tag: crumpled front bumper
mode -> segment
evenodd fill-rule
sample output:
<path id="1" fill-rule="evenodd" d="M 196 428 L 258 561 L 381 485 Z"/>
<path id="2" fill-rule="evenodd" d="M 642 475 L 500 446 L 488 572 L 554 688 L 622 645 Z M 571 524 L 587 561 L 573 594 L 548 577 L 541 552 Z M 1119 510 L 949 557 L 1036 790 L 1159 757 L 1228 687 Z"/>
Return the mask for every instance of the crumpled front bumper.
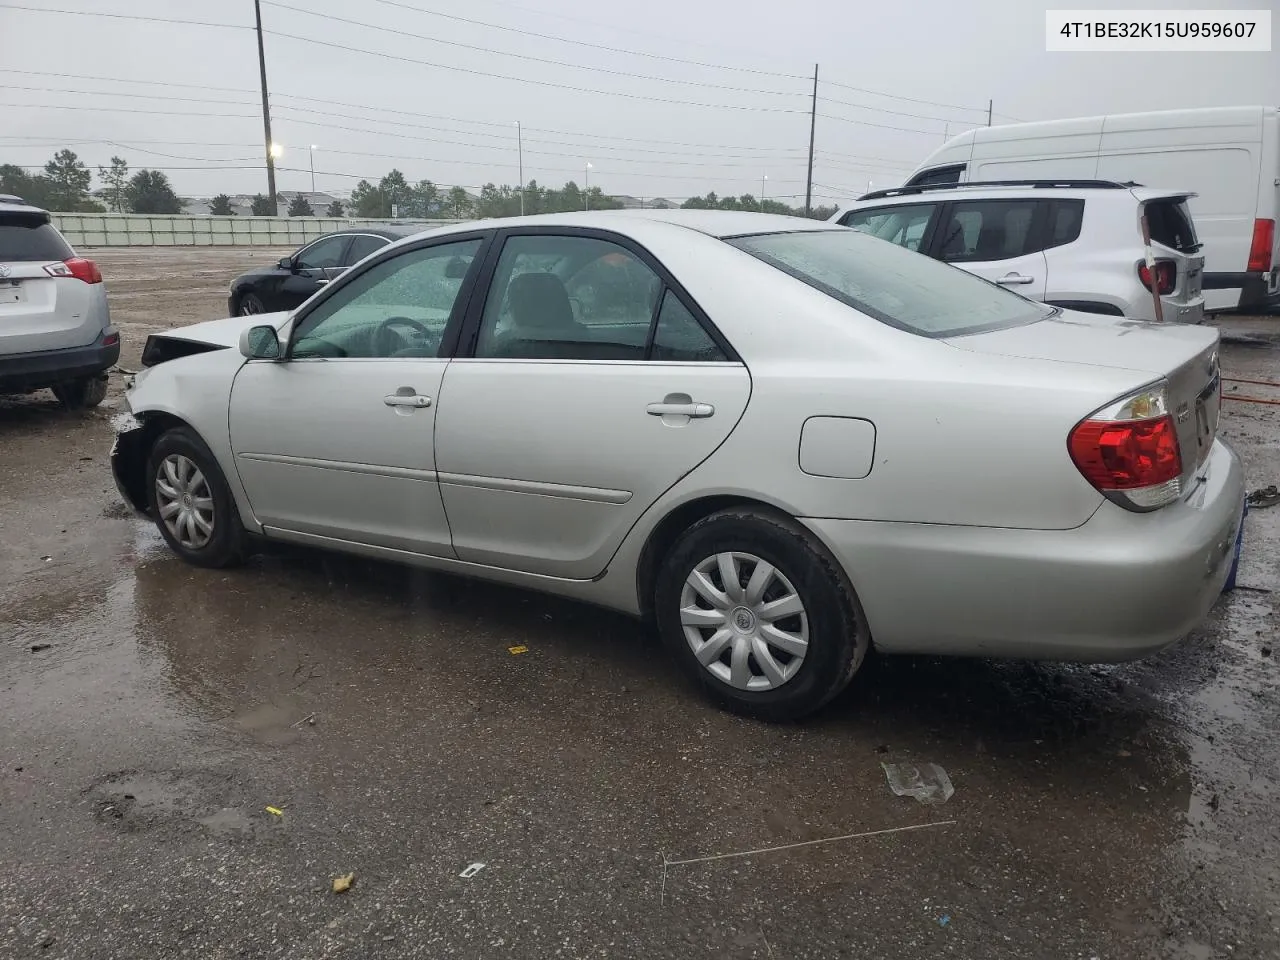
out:
<path id="1" fill-rule="evenodd" d="M 147 448 L 146 426 L 130 415 L 122 415 L 117 422 L 117 431 L 110 454 L 111 468 L 114 482 L 123 499 L 135 510 L 146 515 L 149 508 L 144 480 Z"/>

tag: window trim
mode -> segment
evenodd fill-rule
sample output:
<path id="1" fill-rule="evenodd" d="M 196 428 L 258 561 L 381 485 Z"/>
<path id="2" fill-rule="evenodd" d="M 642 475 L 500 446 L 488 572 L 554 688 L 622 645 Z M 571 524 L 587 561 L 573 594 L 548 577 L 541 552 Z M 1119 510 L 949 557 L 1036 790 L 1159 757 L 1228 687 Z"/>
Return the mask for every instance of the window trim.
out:
<path id="1" fill-rule="evenodd" d="M 926 225 L 918 246 L 914 252 L 927 256 L 932 247 L 935 233 L 940 222 L 941 213 L 947 205 L 947 201 L 934 198 L 902 203 L 890 203 L 877 206 L 861 207 L 849 210 L 842 218 L 839 225 L 848 229 L 857 229 L 842 221 L 856 214 L 905 209 L 913 207 L 930 206 L 934 208 L 930 218 Z M 910 249 L 904 246 L 903 249 Z"/>
<path id="2" fill-rule="evenodd" d="M 651 361 L 652 342 L 665 293 L 670 289 L 726 358 L 712 363 L 741 365 L 743 360 L 706 313 L 674 276 L 649 250 L 629 236 L 608 229 L 550 225 L 532 225 L 502 228 L 496 231 L 488 249 L 484 265 L 476 276 L 468 308 L 451 359 L 478 360 L 484 362 L 557 363 L 678 363 L 684 365 L 688 361 Z M 485 307 L 502 252 L 508 239 L 531 236 L 578 237 L 612 243 L 632 254 L 657 275 L 662 283 L 662 290 L 650 319 L 643 359 L 631 360 L 558 359 L 544 358 L 477 358 L 475 354 Z"/>
<path id="3" fill-rule="evenodd" d="M 293 358 L 293 352 L 299 329 L 313 312 L 356 280 L 388 259 L 439 246 L 479 239 L 481 244 L 464 277 L 445 328 L 437 358 L 417 358 L 447 360 L 453 357 L 459 334 L 475 291 L 478 276 L 490 252 L 495 230 L 469 230 L 445 235 L 433 235 L 401 245 L 394 240 L 379 251 L 357 271 L 353 268 L 346 269 L 337 280 L 324 287 L 320 293 L 295 310 L 291 318 L 289 336 L 282 359 L 291 362 L 311 362 L 312 358 Z M 313 358 L 324 363 L 336 358 Z M 381 361 L 389 358 L 362 358 Z"/>
<path id="4" fill-rule="evenodd" d="M 300 247 L 290 258 L 294 271 L 340 269 L 346 260 L 347 253 L 351 245 L 351 234 L 326 234 Z M 336 237 L 341 238 L 341 247 L 337 264 L 330 267 L 304 266 L 298 262 L 303 252 L 323 242 L 330 240 Z"/>
<path id="5" fill-rule="evenodd" d="M 945 202 L 936 223 L 935 235 L 931 237 L 927 255 L 940 262 L 950 265 L 967 264 L 1000 263 L 1044 252 L 1049 221 L 1048 206 L 1044 198 L 1022 197 L 988 197 L 978 198 L 951 199 Z M 945 260 L 941 255 L 941 226 L 949 221 L 956 206 L 970 206 L 983 203 L 1031 203 L 1032 215 L 1024 242 L 1027 249 L 1017 254 L 991 259 L 971 259 Z M 920 252 L 927 252 L 922 245 Z"/>

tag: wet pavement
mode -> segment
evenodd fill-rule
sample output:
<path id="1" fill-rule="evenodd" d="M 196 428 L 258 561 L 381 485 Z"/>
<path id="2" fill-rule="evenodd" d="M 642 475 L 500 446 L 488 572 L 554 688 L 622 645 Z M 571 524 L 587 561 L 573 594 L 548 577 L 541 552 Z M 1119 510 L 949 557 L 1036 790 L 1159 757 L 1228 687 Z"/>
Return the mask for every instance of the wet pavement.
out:
<path id="1" fill-rule="evenodd" d="M 109 477 L 110 418 L 123 407 L 117 383 L 101 411 L 66 414 L 45 394 L 0 403 L 0 829 L 0 957 L 139 958 L 659 957 L 774 958 L 1208 958 L 1280 956 L 1280 765 L 1276 598 L 1280 508 L 1250 514 L 1240 584 L 1195 634 L 1163 655 L 1128 666 L 1098 667 L 906 658 L 873 661 L 838 702 L 804 725 L 768 726 L 719 713 L 688 687 L 645 628 L 619 616 L 518 591 L 305 551 L 276 551 L 235 572 L 198 571 L 171 557 L 155 531 L 122 508 Z M 277 251 L 124 251 L 98 253 L 131 364 L 150 329 L 222 315 L 229 277 Z M 1226 402 L 1223 431 L 1246 459 L 1252 487 L 1280 481 L 1280 406 Z M 892 795 L 880 763 L 941 764 L 956 790 L 944 805 Z M 1257 322 L 1261 343 L 1224 349 L 1227 376 L 1280 380 L 1280 352 Z M 919 825 L 923 828 L 720 859 L 700 858 Z M 1229 382 L 1236 394 L 1280 399 L 1280 391 Z M 355 872 L 350 892 L 331 893 L 332 878 Z"/>

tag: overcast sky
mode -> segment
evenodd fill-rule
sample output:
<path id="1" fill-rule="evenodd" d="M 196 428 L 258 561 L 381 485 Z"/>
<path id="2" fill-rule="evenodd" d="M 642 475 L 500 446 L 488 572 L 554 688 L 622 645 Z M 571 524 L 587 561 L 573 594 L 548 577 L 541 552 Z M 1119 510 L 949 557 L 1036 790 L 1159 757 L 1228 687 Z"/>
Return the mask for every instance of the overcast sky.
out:
<path id="1" fill-rule="evenodd" d="M 820 63 L 815 201 L 843 199 L 867 187 L 895 185 L 950 134 L 985 123 L 988 97 L 1000 122 L 1159 109 L 1280 102 L 1280 41 L 1269 54 L 1046 54 L 1044 10 L 1068 6 L 1025 0 L 787 0 L 645 0 L 641 3 L 522 0 L 262 0 L 274 139 L 284 147 L 278 189 L 308 189 L 308 144 L 314 144 L 317 188 L 343 191 L 398 166 L 412 182 L 425 178 L 444 184 L 518 183 L 516 121 L 524 128 L 524 178 L 557 185 L 589 178 L 607 193 L 682 198 L 707 192 L 759 195 L 764 175 L 767 195 L 795 202 L 803 196 L 813 64 Z M 0 161 L 35 167 L 66 145 L 94 167 L 119 154 L 134 167 L 165 168 L 183 196 L 266 191 L 252 0 L 13 0 L 41 12 L 0 7 Z M 50 8 L 235 24 L 237 29 L 51 13 Z M 1217 0 L 1165 0 L 1164 9 L 1240 8 Z M 1138 4 L 1090 0 L 1093 8 L 1121 9 Z"/>

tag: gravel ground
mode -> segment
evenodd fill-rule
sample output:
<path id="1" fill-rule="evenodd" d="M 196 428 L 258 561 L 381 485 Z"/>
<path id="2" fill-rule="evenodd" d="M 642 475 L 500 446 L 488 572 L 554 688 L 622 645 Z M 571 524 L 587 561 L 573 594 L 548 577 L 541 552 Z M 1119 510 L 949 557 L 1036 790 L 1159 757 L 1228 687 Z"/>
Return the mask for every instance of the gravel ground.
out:
<path id="1" fill-rule="evenodd" d="M 1280 826 L 1274 811 L 1279 765 L 1275 598 L 1280 509 L 1250 514 L 1239 591 L 1223 600 L 1200 630 L 1162 655 L 1122 667 L 1094 667 L 910 658 L 876 660 L 838 702 L 804 725 L 766 726 L 717 712 L 686 687 L 645 627 L 597 610 L 503 588 L 314 553 L 282 550 L 233 573 L 192 569 L 170 556 L 153 530 L 122 507 L 108 475 L 111 418 L 124 407 L 117 382 L 102 410 L 71 415 L 42 393 L 0 404 L 0 730 L 0 957 L 135 958 L 669 957 L 780 958 L 1259 958 L 1280 956 Z M 147 332 L 223 315 L 230 278 L 289 251 L 264 249 L 97 250 L 125 346 L 121 366 L 134 369 Z M 1280 481 L 1279 407 L 1234 400 L 1225 404 L 1224 433 L 1246 459 L 1252 487 Z M 1233 319 L 1223 327 L 1254 338 L 1223 350 L 1228 377 L 1280 380 L 1271 321 Z M 956 788 L 946 805 L 928 806 L 889 793 L 881 762 L 941 763 Z M 933 822 L 924 829 L 694 863 L 670 862 Z M 1229 395 L 1280 399 L 1280 390 L 1229 382 Z M 334 895 L 331 880 L 351 872 L 353 888 Z"/>

